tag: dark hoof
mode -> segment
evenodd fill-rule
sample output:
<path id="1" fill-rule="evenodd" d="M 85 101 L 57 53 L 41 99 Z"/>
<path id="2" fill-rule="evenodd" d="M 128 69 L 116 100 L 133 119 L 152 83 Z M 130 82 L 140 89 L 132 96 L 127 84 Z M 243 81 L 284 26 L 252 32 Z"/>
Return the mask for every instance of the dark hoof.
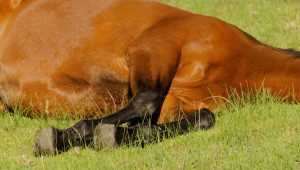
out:
<path id="1" fill-rule="evenodd" d="M 34 142 L 34 153 L 36 156 L 47 155 L 52 155 L 56 154 L 56 150 L 55 141 L 56 133 L 54 128 L 52 127 L 49 128 L 40 130 L 36 133 L 36 134 Z"/>
<path id="2" fill-rule="evenodd" d="M 214 127 L 215 121 L 215 117 L 213 113 L 208 109 L 205 108 L 200 110 L 200 119 L 197 120 L 196 128 L 199 129 L 203 130 L 207 130 L 213 127 Z"/>
<path id="3" fill-rule="evenodd" d="M 117 147 L 118 147 L 118 145 L 116 139 L 116 126 L 113 124 L 100 124 L 95 128 L 94 133 L 94 146 L 95 150 L 100 151 L 98 150 L 105 149 L 113 149 Z"/>

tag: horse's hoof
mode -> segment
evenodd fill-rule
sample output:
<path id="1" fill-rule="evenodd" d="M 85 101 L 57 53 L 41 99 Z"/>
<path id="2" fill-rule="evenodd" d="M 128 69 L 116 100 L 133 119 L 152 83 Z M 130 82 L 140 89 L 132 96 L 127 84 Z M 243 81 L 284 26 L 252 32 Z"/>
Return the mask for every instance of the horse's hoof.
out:
<path id="1" fill-rule="evenodd" d="M 116 139 L 116 126 L 113 124 L 98 124 L 94 131 L 94 146 L 95 150 L 100 151 L 98 150 L 105 149 L 113 149 L 117 147 L 118 147 L 118 145 Z"/>
<path id="2" fill-rule="evenodd" d="M 47 155 L 52 155 L 56 154 L 56 148 L 55 144 L 56 134 L 54 127 L 49 127 L 51 128 L 44 129 L 37 131 L 36 136 L 35 134 L 34 147 L 34 153 L 36 156 Z"/>

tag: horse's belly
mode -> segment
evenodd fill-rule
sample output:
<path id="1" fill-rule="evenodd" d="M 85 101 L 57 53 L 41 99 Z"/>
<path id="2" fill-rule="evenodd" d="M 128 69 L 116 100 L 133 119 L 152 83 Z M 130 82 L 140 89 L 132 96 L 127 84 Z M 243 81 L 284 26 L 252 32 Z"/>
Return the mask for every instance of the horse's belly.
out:
<path id="1" fill-rule="evenodd" d="M 107 24 L 107 22 L 102 20 L 94 23 L 95 16 L 114 3 L 91 0 L 77 4 L 76 1 L 67 1 L 65 2 L 44 0 L 31 3 L 11 16 L 9 22 L 0 38 L 0 94 L 6 104 L 10 107 L 14 108 L 18 106 L 27 110 L 29 114 L 44 115 L 48 116 L 58 113 L 62 115 L 66 112 L 90 114 L 100 110 L 104 112 L 122 106 L 121 101 L 126 98 L 128 87 L 128 70 L 123 53 L 127 45 L 134 33 L 122 29 L 122 41 L 117 38 L 108 36 L 120 28 L 112 24 Z M 61 8 L 65 5 L 69 5 L 71 8 Z M 102 32 L 106 30 L 110 30 L 110 32 Z M 48 8 L 49 4 L 54 6 Z"/>
<path id="2" fill-rule="evenodd" d="M 51 68 L 51 66 L 45 67 L 41 67 L 41 63 L 33 62 L 18 68 L 1 63 L 0 81 L 1 89 L 0 94 L 6 104 L 12 108 L 26 109 L 27 114 L 48 117 L 52 117 L 57 115 L 66 116 L 68 113 L 73 114 L 88 116 L 95 114 L 98 116 L 102 116 L 120 108 L 127 100 L 128 82 L 128 69 L 125 63 L 125 59 L 115 57 L 107 63 L 103 63 L 101 59 L 97 61 L 89 60 L 77 60 L 73 59 L 72 62 L 61 63 L 61 67 Z M 26 67 L 36 67 L 35 72 L 30 69 Z"/>

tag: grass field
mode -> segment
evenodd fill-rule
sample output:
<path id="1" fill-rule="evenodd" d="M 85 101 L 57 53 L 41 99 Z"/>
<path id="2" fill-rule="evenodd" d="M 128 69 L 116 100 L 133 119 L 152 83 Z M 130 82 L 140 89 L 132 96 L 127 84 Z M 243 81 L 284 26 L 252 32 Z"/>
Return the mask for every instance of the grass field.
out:
<path id="1" fill-rule="evenodd" d="M 144 148 L 138 147 L 124 147 L 114 150 L 105 150 L 97 152 L 90 148 L 74 148 L 67 152 L 60 155 L 47 157 L 33 157 L 33 138 L 37 130 L 51 126 L 65 128 L 73 125 L 77 120 L 63 119 L 50 119 L 46 120 L 26 118 L 17 114 L 9 115 L 0 113 L 0 170 L 5 169 L 115 169 L 242 169 L 300 169 L 300 105 L 283 103 L 267 95 L 260 95 L 254 99 L 232 104 L 231 108 L 224 108 L 218 115 L 215 128 L 211 130 L 194 132 L 171 139 L 167 139 L 156 144 L 148 145 Z M 177 7 L 201 14 L 215 16 L 235 25 L 254 36 L 259 40 L 270 45 L 285 48 L 294 48 L 300 51 L 300 0 L 161 0 L 161 1 Z"/>

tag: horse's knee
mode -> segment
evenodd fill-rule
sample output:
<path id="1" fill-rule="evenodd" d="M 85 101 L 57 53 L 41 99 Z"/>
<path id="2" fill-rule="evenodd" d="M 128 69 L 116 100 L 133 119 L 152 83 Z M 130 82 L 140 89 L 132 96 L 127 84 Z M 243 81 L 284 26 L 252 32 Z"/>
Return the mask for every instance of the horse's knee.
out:
<path id="1" fill-rule="evenodd" d="M 151 118 L 151 122 L 156 123 L 157 123 L 160 113 L 161 108 L 164 100 L 164 97 L 159 95 L 158 93 L 152 90 L 143 90 L 137 94 L 131 104 L 135 106 L 136 110 L 136 112 L 140 118 Z"/>
<path id="2" fill-rule="evenodd" d="M 143 91 L 139 93 L 136 95 L 134 101 L 133 99 L 133 104 L 136 105 L 139 110 L 146 112 L 149 114 L 151 114 L 155 112 L 158 108 L 160 108 L 163 102 L 163 97 L 162 97 L 156 92 L 152 90 L 143 90 Z"/>

